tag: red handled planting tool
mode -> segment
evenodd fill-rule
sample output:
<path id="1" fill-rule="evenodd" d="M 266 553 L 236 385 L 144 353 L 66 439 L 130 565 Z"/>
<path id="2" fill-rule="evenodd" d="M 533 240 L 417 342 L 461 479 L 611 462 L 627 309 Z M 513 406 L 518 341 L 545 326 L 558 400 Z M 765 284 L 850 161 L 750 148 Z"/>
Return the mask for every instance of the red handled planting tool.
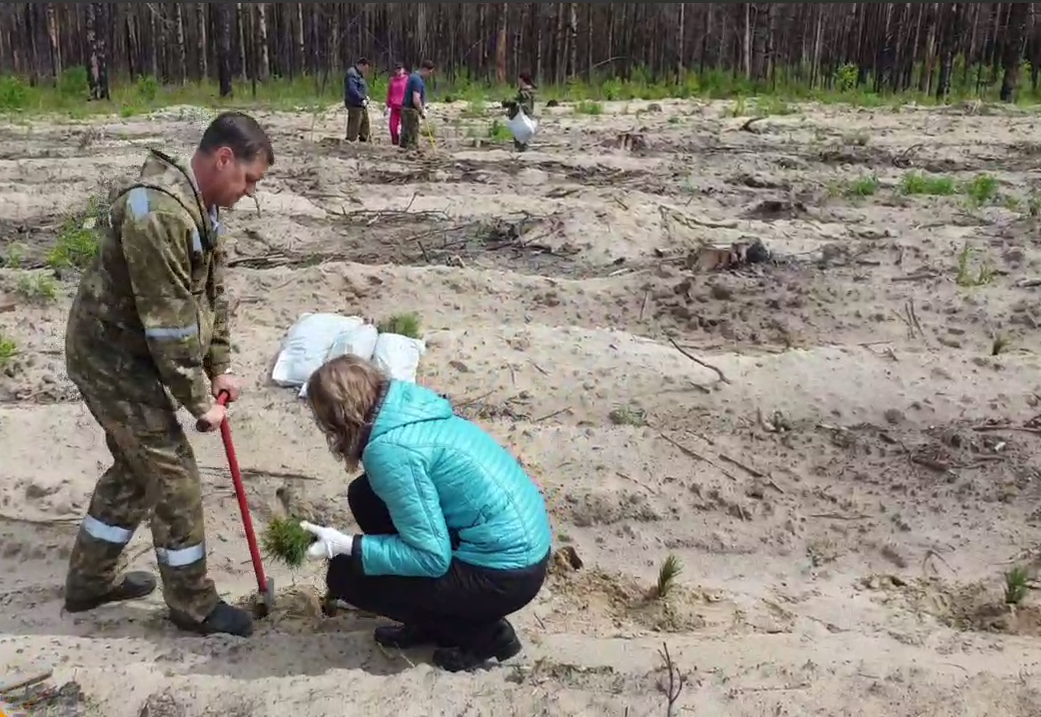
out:
<path id="1" fill-rule="evenodd" d="M 245 533 L 258 586 L 258 600 L 255 612 L 258 617 L 265 617 L 273 610 L 275 595 L 273 582 L 265 574 L 253 525 L 240 469 L 232 439 L 229 422 L 226 417 L 220 427 L 223 442 Z M 226 406 L 229 398 L 228 392 L 221 392 L 217 400 L 218 404 Z"/>

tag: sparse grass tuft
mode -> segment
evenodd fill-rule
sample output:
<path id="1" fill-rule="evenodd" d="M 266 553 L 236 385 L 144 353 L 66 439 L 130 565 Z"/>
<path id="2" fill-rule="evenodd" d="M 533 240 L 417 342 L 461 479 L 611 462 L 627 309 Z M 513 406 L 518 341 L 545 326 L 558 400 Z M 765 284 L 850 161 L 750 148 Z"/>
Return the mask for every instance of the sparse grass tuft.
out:
<path id="1" fill-rule="evenodd" d="M 846 196 L 853 197 L 863 197 L 872 196 L 877 193 L 880 187 L 880 182 L 877 176 L 873 175 L 867 175 L 859 178 L 850 183 L 846 188 L 845 192 Z"/>
<path id="2" fill-rule="evenodd" d="M 974 251 L 967 241 L 958 257 L 958 271 L 956 279 L 957 285 L 966 288 L 982 286 L 988 284 L 992 281 L 994 274 L 993 270 L 987 261 L 982 262 L 979 268 L 974 272 L 972 266 L 972 260 Z"/>
<path id="3" fill-rule="evenodd" d="M 16 343 L 10 338 L 0 335 L 0 368 L 3 368 L 10 364 L 18 352 Z"/>
<path id="4" fill-rule="evenodd" d="M 406 313 L 392 316 L 376 325 L 379 333 L 385 333 L 401 335 L 409 338 L 418 339 L 422 338 L 421 330 L 421 323 L 419 315 L 415 313 Z"/>
<path id="5" fill-rule="evenodd" d="M 308 549 L 314 541 L 314 536 L 300 526 L 300 521 L 294 518 L 275 518 L 268 525 L 263 538 L 262 546 L 266 553 L 292 568 L 296 568 L 303 564 Z"/>
<path id="6" fill-rule="evenodd" d="M 602 115 L 604 112 L 604 105 L 598 102 L 587 100 L 583 100 L 576 105 L 574 109 L 575 113 L 583 115 L 596 116 Z"/>
<path id="7" fill-rule="evenodd" d="M 646 415 L 644 410 L 633 406 L 623 406 L 613 409 L 609 414 L 609 419 L 613 425 L 619 426 L 624 425 L 638 427 L 646 426 Z"/>
<path id="8" fill-rule="evenodd" d="M 658 599 L 665 599 L 675 586 L 676 579 L 682 573 L 683 567 L 681 560 L 675 554 L 670 554 L 665 559 L 660 567 L 657 582 L 654 589 L 654 596 Z"/>
<path id="9" fill-rule="evenodd" d="M 488 131 L 488 139 L 495 141 L 509 141 L 513 139 L 513 136 L 506 124 L 498 119 L 494 119 L 490 125 Z"/>
<path id="10" fill-rule="evenodd" d="M 48 254 L 46 260 L 49 267 L 56 271 L 67 269 L 85 269 L 98 253 L 98 231 L 96 227 L 97 221 L 107 209 L 102 199 L 98 197 L 91 197 L 84 212 L 74 214 L 66 219 L 59 231 L 55 245 Z"/>
<path id="11" fill-rule="evenodd" d="M 963 190 L 968 196 L 971 202 L 976 206 L 981 206 L 991 203 L 997 198 L 999 186 L 998 180 L 993 176 L 985 174 L 980 174 L 975 177 L 964 185 Z"/>
<path id="12" fill-rule="evenodd" d="M 957 187 L 955 181 L 951 177 L 927 175 L 919 172 L 908 172 L 902 179 L 899 190 L 901 194 L 911 195 L 949 196 L 957 193 Z"/>
<path id="13" fill-rule="evenodd" d="M 1013 605 L 1019 605 L 1026 597 L 1029 587 L 1029 574 L 1026 568 L 1022 567 L 1016 567 L 1004 574 L 1005 583 L 1004 598 L 1006 604 Z"/>
<path id="14" fill-rule="evenodd" d="M 20 269 L 24 258 L 24 247 L 17 243 L 12 243 L 8 248 L 7 257 L 0 257 L 0 266 L 9 269 Z"/>
<path id="15" fill-rule="evenodd" d="M 798 108 L 777 97 L 768 96 L 757 98 L 755 103 L 757 114 L 764 116 L 777 116 L 790 115 L 797 112 Z"/>
<path id="16" fill-rule="evenodd" d="M 24 274 L 19 279 L 16 288 L 16 293 L 28 300 L 37 302 L 53 300 L 57 296 L 58 290 L 57 282 L 48 275 L 42 273 Z"/>

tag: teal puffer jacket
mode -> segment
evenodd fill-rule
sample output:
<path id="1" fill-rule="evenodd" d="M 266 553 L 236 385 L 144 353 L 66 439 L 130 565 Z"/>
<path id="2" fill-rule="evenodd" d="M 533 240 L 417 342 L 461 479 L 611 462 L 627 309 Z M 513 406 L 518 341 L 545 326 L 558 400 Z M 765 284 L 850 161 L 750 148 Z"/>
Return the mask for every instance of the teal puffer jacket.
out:
<path id="1" fill-rule="evenodd" d="M 479 567 L 506 570 L 527 568 L 541 561 L 549 553 L 552 537 L 545 502 L 536 484 L 528 477 L 516 459 L 474 423 L 455 415 L 449 402 L 428 389 L 406 382 L 392 381 L 360 459 L 374 493 L 386 503 L 399 535 L 366 535 L 356 542 L 364 574 L 424 577 L 440 577 L 447 572 L 452 558 Z"/>

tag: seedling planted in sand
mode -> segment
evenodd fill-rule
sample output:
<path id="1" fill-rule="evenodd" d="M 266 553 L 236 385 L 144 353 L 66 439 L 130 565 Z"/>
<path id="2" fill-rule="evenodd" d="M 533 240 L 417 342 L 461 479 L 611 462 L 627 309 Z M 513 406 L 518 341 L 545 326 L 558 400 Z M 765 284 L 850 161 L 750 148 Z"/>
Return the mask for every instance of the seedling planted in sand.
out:
<path id="1" fill-rule="evenodd" d="M 0 335 L 0 368 L 6 367 L 12 360 L 17 353 L 17 346 L 14 341 L 4 336 Z"/>
<path id="2" fill-rule="evenodd" d="M 1008 349 L 1011 341 L 1008 335 L 1000 332 L 993 337 L 992 344 L 991 355 L 995 357 L 1000 355 Z"/>
<path id="3" fill-rule="evenodd" d="M 670 554 L 663 562 L 659 570 L 658 579 L 654 589 L 654 597 L 657 599 L 665 599 L 671 591 L 675 585 L 675 581 L 682 571 L 683 567 L 681 561 L 677 556 Z"/>
<path id="4" fill-rule="evenodd" d="M 982 286 L 990 283 L 993 278 L 993 271 L 988 262 L 984 262 L 974 274 L 971 264 L 974 251 L 967 242 L 958 256 L 958 273 L 956 279 L 958 286 L 968 288 Z"/>
<path id="5" fill-rule="evenodd" d="M 294 518 L 275 518 L 269 524 L 263 538 L 263 548 L 268 554 L 292 568 L 296 568 L 303 564 L 307 550 L 314 541 L 314 536 L 300 526 L 300 521 Z"/>
<path id="6" fill-rule="evenodd" d="M 609 415 L 609 419 L 613 425 L 619 426 L 624 425 L 638 427 L 647 426 L 645 413 L 642 409 L 630 406 L 622 406 L 611 411 Z"/>
<path id="7" fill-rule="evenodd" d="M 409 313 L 391 316 L 377 325 L 377 330 L 381 333 L 395 334 L 415 339 L 421 338 L 420 325 L 421 325 L 420 318 L 417 313 Z"/>
<path id="8" fill-rule="evenodd" d="M 1020 605 L 1026 596 L 1028 591 L 1029 574 L 1025 567 L 1016 567 L 1005 574 L 1005 588 L 1004 595 L 1005 603 L 1011 605 Z"/>

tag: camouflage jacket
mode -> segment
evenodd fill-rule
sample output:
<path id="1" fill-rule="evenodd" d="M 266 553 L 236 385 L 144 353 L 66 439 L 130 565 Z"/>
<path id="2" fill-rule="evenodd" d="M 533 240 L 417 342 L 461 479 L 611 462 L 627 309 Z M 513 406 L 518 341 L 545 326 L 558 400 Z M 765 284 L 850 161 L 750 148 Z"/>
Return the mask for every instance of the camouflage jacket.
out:
<path id="1" fill-rule="evenodd" d="M 508 109 L 508 115 L 509 119 L 513 119 L 518 113 L 518 109 L 522 109 L 527 117 L 533 117 L 535 100 L 535 89 L 531 87 L 525 87 L 520 89 L 514 99 L 503 103 Z"/>
<path id="2" fill-rule="evenodd" d="M 99 221 L 99 252 L 83 276 L 68 320 L 67 345 L 95 347 L 67 353 L 90 358 L 91 353 L 115 351 L 128 359 L 154 365 L 154 374 L 174 399 L 198 418 L 213 404 L 208 380 L 226 371 L 230 363 L 227 305 L 224 294 L 224 251 L 216 215 L 209 215 L 188 170 L 163 153 L 152 150 L 137 177 L 113 188 L 108 198 L 111 204 L 107 220 Z M 149 376 L 126 376 L 121 381 L 149 380 Z"/>

